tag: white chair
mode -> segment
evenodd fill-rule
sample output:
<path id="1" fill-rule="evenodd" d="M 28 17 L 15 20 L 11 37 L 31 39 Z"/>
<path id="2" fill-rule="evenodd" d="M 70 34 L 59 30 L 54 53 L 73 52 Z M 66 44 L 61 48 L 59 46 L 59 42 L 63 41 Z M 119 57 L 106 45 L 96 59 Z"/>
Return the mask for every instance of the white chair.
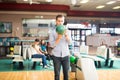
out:
<path id="1" fill-rule="evenodd" d="M 19 45 L 15 45 L 14 47 L 13 54 L 8 54 L 7 57 L 20 57 L 21 55 L 21 46 Z"/>
<path id="2" fill-rule="evenodd" d="M 117 58 L 112 52 L 111 48 L 109 48 L 109 52 L 106 52 L 105 54 L 106 56 L 105 57 L 106 59 L 106 63 L 105 61 L 107 67 L 108 65 L 108 63 L 110 68 L 113 67 L 114 63 L 114 61 L 120 61 L 120 58 Z M 109 55 L 108 56 L 108 54 L 109 54 Z"/>
<path id="3" fill-rule="evenodd" d="M 96 56 L 89 55 L 89 46 L 85 45 L 81 45 L 83 46 L 80 46 L 80 53 L 82 57 L 93 59 L 95 61 L 95 65 L 98 67 L 101 67 L 101 65 L 100 61 L 105 61 L 105 60 Z M 99 52 L 102 50 L 98 51 Z M 98 47 L 98 49 L 99 49 L 99 48 Z"/>
<path id="4" fill-rule="evenodd" d="M 106 59 L 107 55 L 106 57 L 107 51 L 107 47 L 105 46 L 99 46 L 101 47 L 97 47 L 96 55 L 102 57 Z"/>
<path id="5" fill-rule="evenodd" d="M 27 50 L 28 50 L 28 56 L 29 60 L 31 60 L 33 62 L 42 62 L 42 58 L 32 58 L 32 55 L 34 51 L 33 52 L 34 47 L 33 49 L 31 45 Z"/>
<path id="6" fill-rule="evenodd" d="M 79 59 L 78 59 L 76 71 L 75 76 L 76 74 L 76 79 L 79 80 L 98 80 L 98 75 L 95 67 L 94 62 L 92 59 L 88 58 L 81 58 Z"/>
<path id="7" fill-rule="evenodd" d="M 14 59 L 11 61 L 15 62 L 19 62 L 19 68 L 23 68 L 24 67 L 23 64 L 24 60 L 22 56 L 21 55 L 21 46 L 19 45 L 15 45 L 14 48 L 14 56 L 13 54 Z"/>
<path id="8" fill-rule="evenodd" d="M 14 48 L 14 55 L 21 55 L 21 45 L 15 45 Z"/>
<path id="9" fill-rule="evenodd" d="M 7 57 L 11 57 L 15 59 L 20 58 L 22 58 L 21 53 L 21 45 L 15 45 L 14 48 L 13 54 L 7 55 Z"/>
<path id="10" fill-rule="evenodd" d="M 26 60 L 27 60 L 28 56 L 28 52 L 27 49 L 31 46 L 29 45 L 23 45 L 23 59 Z"/>
<path id="11" fill-rule="evenodd" d="M 108 48 L 105 46 L 101 46 L 99 47 L 98 47 L 96 52 L 97 56 L 99 56 L 105 58 L 105 59 L 114 57 L 114 53 L 113 55 L 111 48 Z M 109 53 L 108 57 L 107 55 L 108 51 L 107 53 L 108 50 L 109 49 Z"/>
<path id="12" fill-rule="evenodd" d="M 80 54 L 88 54 L 89 52 L 89 46 L 85 45 L 81 45 L 80 48 Z"/>
<path id="13" fill-rule="evenodd" d="M 105 59 L 105 66 L 109 66 L 108 65 L 110 61 L 110 66 L 108 67 L 113 67 L 113 64 L 114 60 L 120 60 L 120 59 L 116 58 L 112 52 L 111 48 L 107 48 L 106 46 L 101 46 L 97 48 L 97 53 L 96 51 L 97 56 L 99 56 Z"/>
<path id="14" fill-rule="evenodd" d="M 22 56 L 21 55 L 21 45 L 15 45 L 14 48 L 13 55 L 7 55 L 7 57 L 12 57 L 14 59 L 12 60 L 14 64 L 14 62 L 19 62 L 19 68 L 23 68 L 23 62 L 24 60 Z"/>
<path id="15" fill-rule="evenodd" d="M 23 47 L 23 59 L 26 60 L 27 60 L 27 48 L 25 47 Z"/>

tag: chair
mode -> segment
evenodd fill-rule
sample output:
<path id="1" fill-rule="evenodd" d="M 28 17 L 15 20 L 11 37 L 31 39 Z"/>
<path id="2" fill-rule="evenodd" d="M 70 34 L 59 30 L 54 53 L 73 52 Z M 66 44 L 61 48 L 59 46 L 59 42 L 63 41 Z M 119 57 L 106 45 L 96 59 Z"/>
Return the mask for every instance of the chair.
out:
<path id="1" fill-rule="evenodd" d="M 89 46 L 85 45 L 81 45 L 80 48 L 80 54 L 88 54 L 89 52 Z"/>
<path id="2" fill-rule="evenodd" d="M 7 57 L 20 57 L 21 55 L 21 46 L 19 45 L 15 45 L 14 48 L 13 54 L 7 55 Z"/>
<path id="3" fill-rule="evenodd" d="M 30 45 L 23 45 L 23 59 L 26 60 L 27 60 L 27 55 L 28 57 L 27 53 L 27 50 L 29 46 Z"/>
<path id="4" fill-rule="evenodd" d="M 13 54 L 6 55 L 8 56 L 6 57 L 18 58 L 18 57 L 22 57 L 21 54 L 21 45 L 15 45 L 14 48 Z"/>
<path id="5" fill-rule="evenodd" d="M 14 62 L 12 63 L 19 62 L 19 68 L 23 68 L 23 61 L 24 61 L 22 56 L 21 55 L 21 45 L 15 45 L 14 48 L 13 55 L 7 55 L 7 57 L 12 57 L 14 59 L 12 61 Z"/>
<path id="6" fill-rule="evenodd" d="M 113 55 L 111 48 L 108 48 L 104 46 L 101 46 L 97 48 L 97 53 L 96 51 L 97 56 L 98 56 L 102 57 L 106 59 L 109 58 L 113 58 L 114 57 L 114 53 Z"/>
<path id="7" fill-rule="evenodd" d="M 107 47 L 105 46 L 99 46 L 98 48 L 97 46 L 97 51 L 96 52 L 97 56 L 98 56 L 102 57 L 106 59 L 107 57 L 106 53 L 107 55 Z"/>
<path id="8" fill-rule="evenodd" d="M 97 56 L 102 57 L 104 60 L 105 58 L 105 66 L 108 66 L 109 62 L 109 60 L 111 60 L 110 65 L 111 68 L 113 65 L 113 61 L 116 60 L 113 55 L 112 52 L 111 48 L 107 48 L 106 46 L 101 46 L 97 48 L 97 53 L 96 51 L 97 55 Z"/>
<path id="9" fill-rule="evenodd" d="M 28 53 L 28 59 L 32 61 L 33 62 L 42 62 L 42 58 L 32 58 L 33 49 L 35 49 L 31 47 L 33 46 L 31 46 L 27 49 Z"/>
<path id="10" fill-rule="evenodd" d="M 120 58 L 117 58 L 112 52 L 111 48 L 109 48 L 109 50 L 106 55 L 107 55 L 108 60 L 107 64 L 107 66 L 109 62 L 109 66 L 110 68 L 113 67 L 114 61 L 120 61 Z M 108 56 L 108 54 L 109 54 L 109 55 Z"/>
<path id="11" fill-rule="evenodd" d="M 93 59 L 95 62 L 95 64 L 97 67 L 101 67 L 101 65 L 100 61 L 104 61 L 105 60 L 96 56 L 88 55 L 89 53 L 89 46 L 83 45 L 84 46 L 80 46 L 80 53 L 82 57 L 89 58 Z M 99 47 L 97 51 L 98 51 L 98 52 L 102 50 L 99 50 Z M 98 62 L 98 63 L 97 64 L 97 62 Z"/>

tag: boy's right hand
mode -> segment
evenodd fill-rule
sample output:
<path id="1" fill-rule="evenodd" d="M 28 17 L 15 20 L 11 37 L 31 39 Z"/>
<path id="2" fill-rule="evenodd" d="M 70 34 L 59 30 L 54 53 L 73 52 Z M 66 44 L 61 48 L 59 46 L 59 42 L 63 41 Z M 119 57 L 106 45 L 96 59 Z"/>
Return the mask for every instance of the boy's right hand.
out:
<path id="1" fill-rule="evenodd" d="M 60 39 L 64 36 L 62 34 L 58 34 L 57 40 L 58 39 Z"/>

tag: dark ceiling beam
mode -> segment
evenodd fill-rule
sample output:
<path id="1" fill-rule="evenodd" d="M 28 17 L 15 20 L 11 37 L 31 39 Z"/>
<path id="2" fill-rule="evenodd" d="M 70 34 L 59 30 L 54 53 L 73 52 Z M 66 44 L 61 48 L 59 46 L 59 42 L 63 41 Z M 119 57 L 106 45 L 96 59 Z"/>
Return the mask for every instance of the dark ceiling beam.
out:
<path id="1" fill-rule="evenodd" d="M 68 12 L 68 11 L 70 7 L 66 5 L 57 5 L 43 4 L 32 4 L 18 3 L 0 3 L 0 10 L 9 11 L 49 11 L 62 12 Z"/>
<path id="2" fill-rule="evenodd" d="M 120 18 L 120 12 L 113 12 L 99 11 L 78 11 L 72 10 L 68 12 L 68 16 L 72 16 L 76 17 L 74 16 L 78 17 L 76 16 L 83 17 L 115 17 Z"/>
<path id="3" fill-rule="evenodd" d="M 58 5 L 44 4 L 33 4 L 29 5 L 31 4 L 16 3 L 0 3 L 0 10 L 9 11 L 38 11 L 53 12 L 63 12 L 67 13 L 67 16 L 80 17 L 113 17 L 120 18 L 120 12 L 113 12 L 99 11 L 82 11 L 74 10 L 70 10 L 70 7 L 67 5 Z"/>
<path id="4" fill-rule="evenodd" d="M 17 3 L 16 0 L 0 0 L 1 3 Z"/>

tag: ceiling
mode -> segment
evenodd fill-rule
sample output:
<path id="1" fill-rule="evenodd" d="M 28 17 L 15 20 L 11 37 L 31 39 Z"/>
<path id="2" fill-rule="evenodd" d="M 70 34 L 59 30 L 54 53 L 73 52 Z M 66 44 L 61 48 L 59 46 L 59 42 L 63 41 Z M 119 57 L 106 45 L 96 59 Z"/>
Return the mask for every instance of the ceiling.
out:
<path id="1" fill-rule="evenodd" d="M 120 8 L 118 9 L 113 10 L 115 9 L 111 9 L 116 6 L 120 6 L 120 0 L 90 0 L 86 3 L 82 4 L 84 3 L 81 3 L 79 2 L 83 0 L 75 0 L 77 1 L 76 4 L 72 4 L 71 1 L 73 0 L 52 0 L 52 2 L 48 2 L 45 0 L 30 0 L 26 1 L 22 0 L 0 0 L 0 3 L 10 3 L 8 4 L 13 3 L 23 3 L 31 5 L 32 4 L 37 4 L 35 5 L 42 4 L 55 4 L 62 5 L 66 5 L 70 6 L 70 10 L 83 11 L 103 11 L 107 12 L 105 11 L 114 12 L 118 12 L 119 14 L 120 10 Z M 78 24 L 81 20 L 82 22 L 87 21 L 92 23 L 96 22 L 94 23 L 120 23 L 120 18 L 107 18 L 109 19 L 105 18 L 92 18 L 94 19 L 86 18 L 86 19 L 82 17 L 83 18 L 78 19 L 77 23 L 78 21 Z M 107 6 L 101 9 L 96 9 L 96 5 L 97 6 L 99 5 L 103 5 Z M 109 5 L 105 4 L 110 1 L 116 1 L 116 3 Z M 69 21 L 74 23 L 75 20 L 74 19 L 69 19 L 72 21 Z"/>
<path id="2" fill-rule="evenodd" d="M 61 5 L 59 4 L 66 5 L 70 6 L 70 10 L 74 10 L 87 11 L 105 11 L 116 12 L 120 12 L 120 8 L 118 9 L 112 9 L 113 7 L 118 6 L 120 7 L 120 0 L 88 0 L 88 2 L 86 3 L 80 3 L 80 1 L 83 1 L 81 0 L 52 0 L 52 2 L 48 2 L 45 0 L 26 0 L 28 1 L 20 0 L 0 0 L 0 2 L 9 3 L 20 3 L 35 4 L 56 4 Z M 105 7 L 101 9 L 96 9 L 97 5 L 98 7 L 100 5 L 104 5 Z M 109 4 L 105 4 L 110 1 L 115 1 L 115 3 L 111 4 L 107 5 Z M 83 0 L 84 1 L 86 0 Z"/>

